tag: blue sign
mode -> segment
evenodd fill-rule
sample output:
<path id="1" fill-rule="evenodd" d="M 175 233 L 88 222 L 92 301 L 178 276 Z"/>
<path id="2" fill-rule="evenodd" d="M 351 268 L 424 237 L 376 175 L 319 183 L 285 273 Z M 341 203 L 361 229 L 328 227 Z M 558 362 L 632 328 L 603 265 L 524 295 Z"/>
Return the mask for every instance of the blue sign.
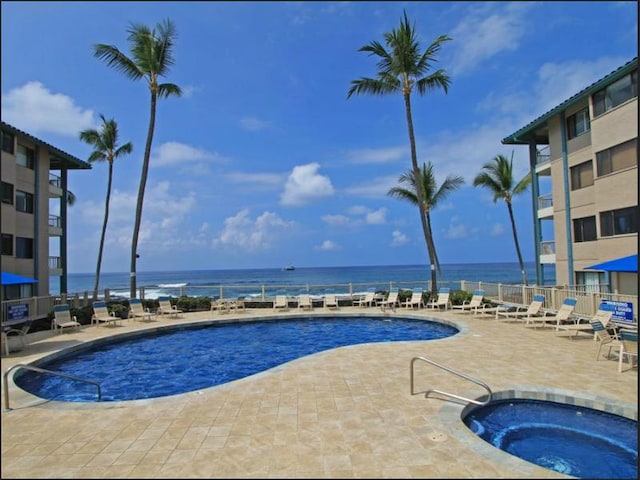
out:
<path id="1" fill-rule="evenodd" d="M 633 304 L 630 302 L 617 301 L 609 300 L 602 300 L 602 304 L 608 306 L 608 309 L 612 309 L 613 313 L 611 319 L 615 321 L 623 322 L 628 323 L 633 323 L 634 316 L 633 315 Z"/>
<path id="2" fill-rule="evenodd" d="M 25 304 L 17 304 L 8 306 L 8 319 L 9 321 L 13 320 L 17 320 L 28 319 L 29 315 L 29 306 L 26 302 Z"/>

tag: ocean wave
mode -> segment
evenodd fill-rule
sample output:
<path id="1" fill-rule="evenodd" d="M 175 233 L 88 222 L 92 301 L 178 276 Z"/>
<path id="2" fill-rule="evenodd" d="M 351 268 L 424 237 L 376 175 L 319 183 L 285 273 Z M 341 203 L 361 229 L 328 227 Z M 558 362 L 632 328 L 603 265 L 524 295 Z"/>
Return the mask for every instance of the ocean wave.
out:
<path id="1" fill-rule="evenodd" d="M 188 285 L 188 282 L 183 282 L 185 283 L 166 284 L 157 284 L 158 288 L 177 288 L 184 287 Z"/>

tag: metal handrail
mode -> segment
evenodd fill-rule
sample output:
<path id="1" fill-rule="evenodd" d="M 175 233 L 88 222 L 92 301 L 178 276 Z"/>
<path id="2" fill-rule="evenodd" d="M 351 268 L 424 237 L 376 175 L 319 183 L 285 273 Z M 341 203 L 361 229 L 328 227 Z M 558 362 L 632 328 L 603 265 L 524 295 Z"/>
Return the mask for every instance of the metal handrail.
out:
<path id="1" fill-rule="evenodd" d="M 9 403 L 9 399 L 8 376 L 11 371 L 18 368 L 22 368 L 41 373 L 49 374 L 66 378 L 77 381 L 93 384 L 97 387 L 98 393 L 98 401 L 102 401 L 101 388 L 100 383 L 93 381 L 58 372 L 52 371 L 29 365 L 23 364 L 17 364 L 8 368 L 4 374 L 3 379 L 5 394 L 5 410 L 10 410 Z"/>
<path id="2" fill-rule="evenodd" d="M 449 397 L 475 404 L 481 406 L 487 405 L 492 400 L 492 392 L 489 386 L 483 382 L 470 376 L 446 366 L 424 357 L 415 357 L 411 359 L 410 370 L 411 395 L 416 395 L 421 393 L 425 393 L 425 398 L 429 397 L 429 393 L 437 393 Z M 416 392 L 414 386 L 414 363 L 419 360 L 423 361 L 470 381 L 484 388 L 488 393 L 488 399 L 482 402 L 435 389 L 431 389 L 421 392 Z"/>

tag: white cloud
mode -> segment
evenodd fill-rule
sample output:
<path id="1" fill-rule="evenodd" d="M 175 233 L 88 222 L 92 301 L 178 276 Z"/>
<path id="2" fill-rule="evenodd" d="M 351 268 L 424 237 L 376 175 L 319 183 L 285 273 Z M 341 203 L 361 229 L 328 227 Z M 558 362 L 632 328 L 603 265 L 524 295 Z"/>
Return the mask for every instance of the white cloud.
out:
<path id="1" fill-rule="evenodd" d="M 408 241 L 408 237 L 403 233 L 398 230 L 394 230 L 392 233 L 392 237 L 391 246 L 394 247 L 399 247 L 405 245 Z"/>
<path id="2" fill-rule="evenodd" d="M 394 162 L 407 159 L 409 152 L 409 146 L 397 146 L 393 147 L 372 149 L 361 149 L 350 152 L 347 156 L 350 163 L 359 164 L 377 164 Z"/>
<path id="3" fill-rule="evenodd" d="M 323 251 L 327 251 L 338 250 L 341 248 L 339 245 L 334 242 L 330 240 L 326 240 L 319 246 L 315 246 L 315 250 Z"/>
<path id="4" fill-rule="evenodd" d="M 72 98 L 60 93 L 53 93 L 37 81 L 31 81 L 20 87 L 15 88 L 6 94 L 2 94 L 2 117 L 4 121 L 32 134 L 45 133 L 52 133 L 77 138 L 80 131 L 90 128 L 96 128 L 93 111 L 77 106 Z"/>
<path id="5" fill-rule="evenodd" d="M 329 225 L 334 226 L 340 226 L 349 224 L 351 220 L 346 215 L 325 215 L 321 217 L 322 221 L 323 221 Z"/>
<path id="6" fill-rule="evenodd" d="M 463 224 L 451 224 L 447 230 L 444 238 L 452 239 L 456 239 L 465 238 L 469 236 L 469 232 L 467 226 Z"/>
<path id="7" fill-rule="evenodd" d="M 333 195 L 334 189 L 329 178 L 317 173 L 319 166 L 318 162 L 294 167 L 286 182 L 284 191 L 281 196 L 280 201 L 281 205 L 296 206 L 300 206 L 308 203 L 313 200 Z"/>
<path id="8" fill-rule="evenodd" d="M 261 120 L 255 117 L 245 117 L 240 120 L 241 125 L 245 130 L 252 131 L 260 131 L 270 127 L 272 123 L 265 121 Z"/>
<path id="9" fill-rule="evenodd" d="M 383 224 L 386 222 L 386 218 L 387 208 L 381 208 L 374 211 L 368 212 L 365 216 L 365 222 L 368 224 Z"/>
<path id="10" fill-rule="evenodd" d="M 238 247 L 252 251 L 269 249 L 282 231 L 293 225 L 293 222 L 286 221 L 274 213 L 266 211 L 254 220 L 250 218 L 248 209 L 243 209 L 234 216 L 225 219 L 223 231 L 218 236 L 213 238 L 212 243 L 212 247 L 216 249 L 219 248 L 229 247 L 237 251 Z"/>
<path id="11" fill-rule="evenodd" d="M 503 51 L 514 51 L 518 49 L 520 41 L 525 34 L 526 12 L 530 6 L 515 3 L 507 4 L 506 8 L 501 7 L 500 13 L 493 13 L 484 1 L 481 5 L 472 7 L 467 15 L 463 17 L 456 27 L 451 30 L 450 37 L 456 41 L 451 43 L 452 55 L 451 65 L 447 72 L 453 76 L 469 72 L 487 60 Z"/>
<path id="12" fill-rule="evenodd" d="M 183 165 L 190 162 L 215 161 L 219 162 L 224 161 L 223 157 L 215 153 L 210 152 L 177 142 L 166 142 L 153 149 L 153 157 L 150 162 L 155 166 Z"/>
<path id="13" fill-rule="evenodd" d="M 187 85 L 185 86 L 181 86 L 182 94 L 182 98 L 188 99 L 193 97 L 194 93 L 196 93 L 202 91 L 202 88 L 191 85 Z"/>
<path id="14" fill-rule="evenodd" d="M 267 186 L 278 186 L 284 183 L 285 179 L 285 175 L 266 173 L 255 173 L 233 172 L 224 175 L 225 178 L 232 182 L 236 183 Z"/>
<path id="15" fill-rule="evenodd" d="M 344 193 L 351 195 L 364 197 L 367 198 L 376 198 L 387 197 L 387 193 L 389 189 L 397 185 L 399 174 L 397 175 L 392 175 L 370 179 L 360 185 L 352 186 L 344 189 Z"/>
<path id="16" fill-rule="evenodd" d="M 504 225 L 497 223 L 492 226 L 490 233 L 491 236 L 499 236 L 505 233 L 505 229 Z"/>

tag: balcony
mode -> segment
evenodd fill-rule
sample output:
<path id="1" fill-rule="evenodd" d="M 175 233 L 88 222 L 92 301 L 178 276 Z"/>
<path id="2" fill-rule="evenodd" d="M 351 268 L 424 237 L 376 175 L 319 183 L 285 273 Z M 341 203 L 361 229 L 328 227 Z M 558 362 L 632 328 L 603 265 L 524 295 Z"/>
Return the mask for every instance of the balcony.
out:
<path id="1" fill-rule="evenodd" d="M 556 262 L 555 245 L 555 241 L 544 241 L 540 243 L 540 264 L 555 264 Z"/>
<path id="2" fill-rule="evenodd" d="M 553 199 L 552 194 L 546 194 L 538 197 L 538 219 L 548 219 L 553 217 Z"/>
<path id="3" fill-rule="evenodd" d="M 49 272 L 50 276 L 59 276 L 63 274 L 62 267 L 62 261 L 61 257 L 55 256 L 49 256 L 48 262 L 49 268 Z"/>
<path id="4" fill-rule="evenodd" d="M 550 149 L 548 145 L 536 151 L 537 152 L 535 165 L 536 173 L 539 175 L 550 175 L 551 161 Z"/>
<path id="5" fill-rule="evenodd" d="M 62 226 L 62 221 L 60 216 L 50 214 L 48 221 L 49 232 L 49 236 L 61 236 L 63 231 Z"/>
<path id="6" fill-rule="evenodd" d="M 49 173 L 49 189 L 50 197 L 55 198 L 61 198 L 63 193 L 62 186 L 62 182 L 60 177 L 50 172 Z"/>

